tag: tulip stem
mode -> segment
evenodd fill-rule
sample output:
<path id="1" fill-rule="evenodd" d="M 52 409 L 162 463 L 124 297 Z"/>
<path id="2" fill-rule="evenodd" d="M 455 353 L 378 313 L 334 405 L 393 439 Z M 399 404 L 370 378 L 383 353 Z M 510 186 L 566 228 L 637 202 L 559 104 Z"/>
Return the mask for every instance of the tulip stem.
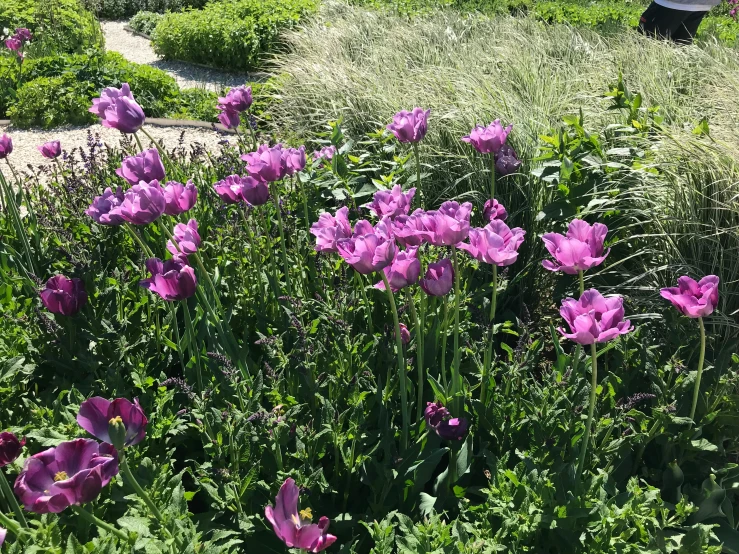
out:
<path id="1" fill-rule="evenodd" d="M 445 295 L 442 299 L 443 304 L 443 308 L 442 333 L 441 369 L 441 378 L 445 391 L 445 395 L 449 395 L 448 384 L 446 370 L 446 356 L 448 332 L 448 302 Z M 446 398 L 444 400 L 446 404 Z"/>
<path id="2" fill-rule="evenodd" d="M 372 318 L 372 313 L 371 306 L 368 299 L 365 288 L 365 284 L 360 273 L 354 270 L 354 275 L 355 281 L 360 291 L 363 298 L 363 303 L 366 308 L 368 317 L 367 319 L 369 331 L 371 336 L 374 337 L 374 328 Z M 390 383 L 386 384 L 386 388 L 390 385 L 388 384 Z"/>
<path id="3" fill-rule="evenodd" d="M 418 373 L 417 396 L 417 420 L 420 421 L 423 415 L 423 409 L 422 405 L 423 399 L 423 391 L 425 378 L 423 362 L 423 330 L 416 310 L 413 296 L 409 288 L 406 288 L 407 297 L 415 327 L 416 335 L 416 353 Z"/>
<path id="4" fill-rule="evenodd" d="M 690 420 L 694 420 L 700 389 L 701 380 L 705 357 L 706 341 L 705 327 L 702 316 L 698 318 L 701 342 L 697 374 L 693 394 L 690 416 Z"/>
<path id="5" fill-rule="evenodd" d="M 134 476 L 128 464 L 125 456 L 121 456 L 119 464 L 121 472 L 126 479 L 151 512 L 163 526 L 165 522 L 164 516 L 145 491 Z"/>
<path id="6" fill-rule="evenodd" d="M 576 375 L 579 364 L 580 357 L 582 352 L 582 346 L 578 343 L 575 350 L 574 357 L 572 361 L 572 365 L 573 373 Z M 578 270 L 580 297 L 584 292 L 584 275 L 582 270 Z"/>
<path id="7" fill-rule="evenodd" d="M 15 496 L 2 470 L 0 470 L 0 487 L 10 506 L 13 511 L 14 515 L 18 520 L 21 527 L 27 528 L 28 524 Z"/>
<path id="8" fill-rule="evenodd" d="M 401 452 L 407 448 L 408 440 L 408 415 L 406 381 L 405 368 L 401 333 L 397 308 L 392 290 L 384 271 L 380 270 L 379 273 L 382 278 L 389 300 L 393 317 L 395 329 L 396 349 L 401 397 L 402 419 Z"/>
<path id="9" fill-rule="evenodd" d="M 494 341 L 495 337 L 494 328 L 494 322 L 496 313 L 497 301 L 498 276 L 497 273 L 498 266 L 493 264 L 493 289 L 491 301 L 491 308 L 489 321 L 490 325 L 489 335 L 489 339 L 485 356 L 481 387 L 481 395 L 480 397 L 483 408 L 486 406 L 487 393 L 489 374 L 492 364 Z"/>
<path id="10" fill-rule="evenodd" d="M 597 365 L 597 357 L 596 342 L 591 345 L 591 364 L 592 362 L 590 395 L 589 399 L 588 414 L 585 431 L 582 441 L 577 468 L 577 479 L 579 480 L 582 474 L 587 450 L 591 434 L 591 430 L 596 400 L 596 392 L 598 380 Z"/>
<path id="11" fill-rule="evenodd" d="M 149 257 L 154 257 L 153 253 L 136 231 L 131 225 L 131 224 L 126 222 L 123 226 L 134 240 L 141 247 L 145 254 Z"/>
<path id="12" fill-rule="evenodd" d="M 280 238 L 280 243 L 286 286 L 288 294 L 291 298 L 293 297 L 291 283 L 289 274 L 289 270 L 287 254 L 284 231 L 283 221 L 281 212 L 279 192 L 277 190 L 277 185 L 275 185 L 275 191 L 273 195 L 273 201 L 275 206 L 278 223 L 278 227 Z"/>
<path id="13" fill-rule="evenodd" d="M 309 215 L 308 204 L 308 189 L 307 182 L 305 187 L 302 191 L 304 218 L 307 232 L 309 233 L 311 227 Z M 295 176 L 297 183 L 298 188 L 304 188 L 301 179 L 300 181 L 299 173 L 295 172 Z"/>
<path id="14" fill-rule="evenodd" d="M 129 535 L 123 531 L 102 520 L 86 510 L 79 506 L 73 505 L 69 508 L 88 522 L 116 536 L 127 543 L 130 541 Z"/>
<path id="15" fill-rule="evenodd" d="M 138 132 L 134 132 L 133 135 L 139 147 L 141 152 L 145 151 L 144 150 L 144 148 L 139 136 L 138 137 Z"/>
<path id="16" fill-rule="evenodd" d="M 251 114 L 247 111 L 246 123 L 250 131 L 250 133 L 253 145 L 253 151 L 257 151 L 258 147 L 256 134 L 255 133 L 255 129 L 252 127 L 251 122 Z"/>
<path id="17" fill-rule="evenodd" d="M 460 368 L 461 358 L 459 347 L 459 318 L 461 294 L 460 289 L 460 273 L 458 263 L 457 248 L 452 245 L 452 258 L 455 276 L 455 307 L 454 330 L 454 350 L 452 371 L 451 396 L 454 397 L 460 392 L 461 387 Z M 458 399 L 454 398 L 455 414 L 461 414 L 463 410 Z"/>
<path id="18" fill-rule="evenodd" d="M 277 275 L 273 255 L 271 240 L 271 234 L 267 226 L 267 219 L 264 215 L 263 211 L 259 209 L 259 215 L 262 225 L 266 243 L 266 247 L 269 267 L 272 278 L 271 288 L 273 288 L 276 301 L 279 296 L 279 292 L 277 289 Z"/>
<path id="19" fill-rule="evenodd" d="M 416 163 L 416 185 L 418 189 L 421 208 L 424 208 L 424 195 L 421 186 L 421 176 L 420 153 L 419 145 L 416 141 L 413 145 Z"/>
<path id="20" fill-rule="evenodd" d="M 196 365 L 196 373 L 199 390 L 202 395 L 205 391 L 203 382 L 200 358 L 200 351 L 197 347 L 196 338 L 194 327 L 186 300 L 181 300 L 182 304 L 187 333 L 189 337 L 189 348 L 191 356 L 195 357 Z"/>
<path id="21" fill-rule="evenodd" d="M 491 190 L 490 195 L 491 201 L 495 196 L 496 181 L 495 164 L 495 154 L 491 152 L 489 161 L 491 178 L 490 179 Z"/>

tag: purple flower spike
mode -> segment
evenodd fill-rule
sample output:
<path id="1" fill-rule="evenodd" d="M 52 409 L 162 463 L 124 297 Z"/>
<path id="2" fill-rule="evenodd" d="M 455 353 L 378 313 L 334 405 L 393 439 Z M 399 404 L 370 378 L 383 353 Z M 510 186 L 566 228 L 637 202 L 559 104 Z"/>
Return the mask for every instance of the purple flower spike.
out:
<path id="1" fill-rule="evenodd" d="M 60 274 L 50 278 L 46 283 L 44 289 L 40 292 L 41 299 L 45 307 L 51 312 L 58 315 L 72 316 L 79 312 L 87 301 L 88 296 L 83 283 L 81 279 L 76 278 L 70 279 Z"/>
<path id="2" fill-rule="evenodd" d="M 116 174 L 123 178 L 131 185 L 135 185 L 142 181 L 149 183 L 154 180 L 160 181 L 165 178 L 165 170 L 157 149 L 153 148 L 144 151 L 134 156 L 131 156 L 124 159 L 120 168 L 116 169 Z"/>
<path id="3" fill-rule="evenodd" d="M 696 318 L 708 316 L 712 313 L 718 304 L 719 294 L 718 288 L 719 284 L 719 277 L 715 275 L 708 275 L 697 282 L 688 276 L 681 276 L 678 280 L 678 287 L 663 288 L 660 292 L 661 296 L 669 301 L 684 315 L 690 318 Z"/>
<path id="4" fill-rule="evenodd" d="M 562 301 L 560 313 L 570 327 L 571 333 L 567 333 L 563 328 L 557 329 L 562 335 L 581 345 L 588 345 L 606 342 L 615 338 L 619 335 L 629 333 L 633 328 L 629 320 L 624 320 L 623 298 L 619 296 L 605 298 L 595 289 L 584 291 L 579 300 L 568 298 Z"/>
<path id="5" fill-rule="evenodd" d="M 405 143 L 416 143 L 422 140 L 427 133 L 428 125 L 427 121 L 431 110 L 424 110 L 420 107 L 416 107 L 410 112 L 404 110 L 396 113 L 391 124 L 387 124 L 386 128 L 391 131 L 400 142 Z"/>
<path id="6" fill-rule="evenodd" d="M 556 261 L 546 260 L 542 262 L 543 267 L 551 271 L 561 271 L 567 274 L 576 275 L 580 271 L 585 271 L 602 263 L 608 255 L 610 249 L 604 252 L 604 242 L 608 230 L 605 225 L 598 223 L 591 225 L 582 220 L 576 219 L 569 224 L 566 236 L 556 233 L 546 233 L 542 238 L 547 249 Z"/>
<path id="7" fill-rule="evenodd" d="M 148 421 L 136 398 L 133 403 L 124 398 L 117 398 L 111 401 L 100 397 L 93 397 L 86 400 L 81 404 L 77 417 L 77 421 L 80 426 L 96 438 L 108 444 L 113 445 L 113 440 L 110 435 L 109 428 L 113 421 L 119 419 L 125 428 L 125 437 L 120 448 L 134 445 L 140 442 L 145 438 L 146 428 Z"/>

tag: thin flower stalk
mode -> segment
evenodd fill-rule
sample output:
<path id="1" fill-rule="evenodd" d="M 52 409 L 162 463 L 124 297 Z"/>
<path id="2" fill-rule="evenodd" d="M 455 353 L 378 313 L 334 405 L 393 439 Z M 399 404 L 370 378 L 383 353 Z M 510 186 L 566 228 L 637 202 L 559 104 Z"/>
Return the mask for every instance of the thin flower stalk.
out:
<path id="1" fill-rule="evenodd" d="M 393 293 L 384 271 L 379 271 L 387 292 L 393 317 L 398 367 L 398 377 L 400 382 L 402 421 L 401 450 L 406 450 L 408 443 L 408 437 L 409 419 L 404 356 L 398 313 Z"/>

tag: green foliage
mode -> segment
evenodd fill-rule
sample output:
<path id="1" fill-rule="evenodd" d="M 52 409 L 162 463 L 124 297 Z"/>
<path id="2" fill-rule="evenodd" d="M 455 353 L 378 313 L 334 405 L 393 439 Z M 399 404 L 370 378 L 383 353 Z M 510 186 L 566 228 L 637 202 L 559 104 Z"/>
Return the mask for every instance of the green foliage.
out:
<path id="1" fill-rule="evenodd" d="M 314 0 L 225 0 L 210 3 L 202 9 L 166 14 L 156 28 L 153 37 L 155 52 L 167 58 L 195 62 L 235 70 L 251 70 L 260 66 L 267 55 L 271 54 L 278 46 L 280 33 L 296 24 L 300 18 L 316 9 L 318 3 Z"/>
<path id="2" fill-rule="evenodd" d="M 161 14 L 148 11 L 140 11 L 130 19 L 129 24 L 132 29 L 147 35 L 151 35 L 159 22 L 163 17 Z"/>
<path id="3" fill-rule="evenodd" d="M 178 11 L 189 8 L 199 8 L 205 5 L 208 0 L 82 0 L 87 8 L 97 14 L 99 17 L 107 19 L 119 19 L 131 16 L 140 12 L 153 12 L 162 14 L 168 11 Z"/>

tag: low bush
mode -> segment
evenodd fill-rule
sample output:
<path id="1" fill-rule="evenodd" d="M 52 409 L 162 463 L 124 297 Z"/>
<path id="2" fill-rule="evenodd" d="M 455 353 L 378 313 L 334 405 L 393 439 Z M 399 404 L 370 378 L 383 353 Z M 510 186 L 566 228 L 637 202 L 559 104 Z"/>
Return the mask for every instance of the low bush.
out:
<path id="1" fill-rule="evenodd" d="M 131 16 L 142 11 L 161 13 L 169 11 L 179 11 L 188 8 L 199 8 L 205 5 L 208 0 L 83 0 L 86 6 L 100 17 L 106 19 L 120 19 Z"/>
<path id="2" fill-rule="evenodd" d="M 166 14 L 154 31 L 153 39 L 155 52 L 167 58 L 200 63 L 233 70 L 251 70 L 261 65 L 267 55 L 279 46 L 279 36 L 282 31 L 293 26 L 306 14 L 316 10 L 317 0 L 226 0 L 206 5 L 204 9 Z"/>
<path id="3" fill-rule="evenodd" d="M 130 27 L 136 31 L 150 36 L 163 16 L 158 13 L 147 11 L 139 11 L 129 22 Z"/>

